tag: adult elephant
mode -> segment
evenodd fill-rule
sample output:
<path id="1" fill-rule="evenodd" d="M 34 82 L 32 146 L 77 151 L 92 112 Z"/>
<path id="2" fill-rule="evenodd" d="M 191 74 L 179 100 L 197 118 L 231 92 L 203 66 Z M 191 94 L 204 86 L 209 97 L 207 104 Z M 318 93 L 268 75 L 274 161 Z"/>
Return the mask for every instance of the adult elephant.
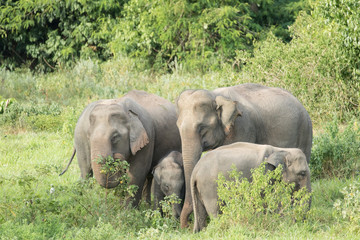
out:
<path id="1" fill-rule="evenodd" d="M 262 144 L 268 144 L 277 147 L 292 148 L 299 148 L 305 153 L 308 164 L 310 160 L 312 141 L 312 124 L 308 113 L 299 101 L 291 94 L 283 89 L 268 87 L 251 83 L 216 89 L 214 91 L 202 90 L 187 90 L 181 93 L 177 101 L 178 116 L 177 125 L 179 129 L 181 138 L 186 189 L 184 205 L 182 211 L 180 219 L 181 227 L 188 227 L 188 218 L 192 210 L 192 203 L 190 189 L 190 176 L 203 151 L 214 149 L 220 146 L 236 142 L 248 142 Z"/>
<path id="2" fill-rule="evenodd" d="M 135 195 L 133 204 L 137 205 L 141 197 L 143 187 L 145 182 L 153 167 L 157 165 L 159 161 L 171 151 L 181 151 L 181 142 L 179 133 L 176 123 L 176 115 L 175 106 L 170 102 L 158 96 L 141 91 L 133 90 L 121 98 L 117 99 L 100 100 L 92 103 L 87 106 L 79 118 L 75 128 L 75 149 L 82 178 L 93 175 L 99 184 L 106 188 L 111 188 L 116 187 L 119 183 L 118 174 L 105 173 L 101 171 L 106 158 L 110 157 L 121 160 L 125 160 L 130 164 L 128 174 L 130 178 L 129 184 L 139 186 Z M 150 186 L 152 181 L 148 181 Z"/>

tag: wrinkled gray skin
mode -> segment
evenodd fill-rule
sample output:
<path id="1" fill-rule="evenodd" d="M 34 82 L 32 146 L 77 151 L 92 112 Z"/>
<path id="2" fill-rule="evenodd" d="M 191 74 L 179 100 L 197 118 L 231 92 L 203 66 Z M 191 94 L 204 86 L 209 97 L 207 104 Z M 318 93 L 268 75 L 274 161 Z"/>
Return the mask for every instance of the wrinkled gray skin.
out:
<path id="1" fill-rule="evenodd" d="M 305 154 L 309 163 L 310 159 L 312 142 L 312 124 L 308 113 L 299 101 L 292 95 L 283 89 L 266 87 L 256 84 L 244 84 L 236 86 L 216 89 L 214 91 L 202 90 L 185 90 L 179 97 L 177 101 L 178 117 L 177 124 L 181 136 L 186 188 L 185 200 L 180 219 L 181 227 L 188 227 L 188 218 L 192 210 L 192 203 L 190 189 L 190 176 L 203 151 L 214 149 L 220 146 L 236 142 L 247 142 L 272 145 L 278 147 L 293 147 L 300 148 Z"/>
<path id="2" fill-rule="evenodd" d="M 310 172 L 305 154 L 299 148 L 278 148 L 267 145 L 261 145 L 249 143 L 240 142 L 220 147 L 204 155 L 198 162 L 193 171 L 191 178 L 191 190 L 194 207 L 194 232 L 197 232 L 206 226 L 206 220 L 207 216 L 217 217 L 219 211 L 217 189 L 217 185 L 216 181 L 220 172 L 229 180 L 229 172 L 234 164 L 238 170 L 242 172 L 244 177 L 251 181 L 251 169 L 258 167 L 263 161 L 267 162 L 266 168 L 271 171 L 281 164 L 283 167 L 283 180 L 289 183 L 295 183 L 295 191 L 305 187 L 311 193 Z M 308 204 L 310 208 L 311 200 Z"/>
<path id="3" fill-rule="evenodd" d="M 105 188 L 112 188 L 118 185 L 117 175 L 109 176 L 100 172 L 102 163 L 98 164 L 96 159 L 101 157 L 105 158 L 109 156 L 119 159 L 128 161 L 130 166 L 128 173 L 130 180 L 129 184 L 136 185 L 139 187 L 137 192 L 134 198 L 133 205 L 137 205 L 140 199 L 144 184 L 147 177 L 151 175 L 151 171 L 165 155 L 174 150 L 181 151 L 181 142 L 178 130 L 176 124 L 176 115 L 175 106 L 168 101 L 158 96 L 141 91 L 134 90 L 129 92 L 122 98 L 96 101 L 88 105 L 79 118 L 75 130 L 75 149 L 82 178 L 94 175 L 98 183 Z M 147 195 L 150 196 L 150 192 L 151 180 L 148 179 L 147 191 Z"/>
<path id="4" fill-rule="evenodd" d="M 179 218 L 181 213 L 183 202 L 185 195 L 185 182 L 183 168 L 182 156 L 180 152 L 174 151 L 168 155 L 161 160 L 158 165 L 154 168 L 153 173 L 154 178 L 153 179 L 154 208 L 159 208 L 159 202 L 163 200 L 165 196 L 169 196 L 174 194 L 183 201 L 179 204 L 173 204 L 173 216 Z"/>

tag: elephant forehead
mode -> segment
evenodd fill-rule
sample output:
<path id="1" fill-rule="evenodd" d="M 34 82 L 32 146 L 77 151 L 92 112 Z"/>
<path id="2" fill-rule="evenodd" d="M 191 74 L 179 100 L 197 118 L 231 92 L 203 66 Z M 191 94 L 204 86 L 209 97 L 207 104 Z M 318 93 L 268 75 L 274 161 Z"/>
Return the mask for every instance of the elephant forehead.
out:
<path id="1" fill-rule="evenodd" d="M 121 106 L 120 106 L 116 104 L 112 104 L 110 105 L 99 105 L 95 107 L 91 113 L 90 117 L 90 121 L 92 119 L 98 122 L 99 121 L 103 123 L 107 122 L 110 123 L 119 123 L 124 124 L 128 123 L 128 116 Z"/>
<path id="2" fill-rule="evenodd" d="M 201 102 L 202 103 L 210 103 L 212 102 L 214 98 L 210 92 L 205 90 L 190 90 L 183 92 L 180 96 L 178 102 L 180 105 L 183 104 L 196 104 Z"/>
<path id="3" fill-rule="evenodd" d="M 92 114 L 110 115 L 111 114 L 124 114 L 124 108 L 120 105 L 119 105 L 114 102 L 112 103 L 109 102 L 104 104 L 103 103 L 98 105 L 92 110 Z"/>

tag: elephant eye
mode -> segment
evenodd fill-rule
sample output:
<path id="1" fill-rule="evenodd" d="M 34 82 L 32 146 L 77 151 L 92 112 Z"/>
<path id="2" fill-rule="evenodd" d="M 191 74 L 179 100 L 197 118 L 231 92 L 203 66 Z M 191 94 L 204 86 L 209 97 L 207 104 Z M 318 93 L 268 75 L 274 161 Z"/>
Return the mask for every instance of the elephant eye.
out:
<path id="1" fill-rule="evenodd" d="M 205 126 L 204 125 L 200 125 L 199 128 L 199 133 L 200 135 L 204 135 L 206 130 Z"/>
<path id="2" fill-rule="evenodd" d="M 167 193 L 169 190 L 169 186 L 165 184 L 164 186 L 163 184 L 163 189 L 164 193 Z"/>
<path id="3" fill-rule="evenodd" d="M 115 143 L 120 140 L 120 135 L 118 134 L 116 134 L 112 136 L 111 140 L 114 144 Z"/>
<path id="4" fill-rule="evenodd" d="M 300 176 L 305 177 L 306 175 L 306 171 L 302 171 L 297 174 Z"/>

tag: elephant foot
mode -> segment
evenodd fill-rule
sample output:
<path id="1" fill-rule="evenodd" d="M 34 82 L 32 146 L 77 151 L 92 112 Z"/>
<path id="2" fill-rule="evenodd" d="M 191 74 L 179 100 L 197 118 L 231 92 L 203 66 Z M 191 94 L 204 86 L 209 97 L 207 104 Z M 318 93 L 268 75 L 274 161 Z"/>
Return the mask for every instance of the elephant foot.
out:
<path id="1" fill-rule="evenodd" d="M 189 226 L 189 225 L 187 221 L 185 222 L 181 222 L 180 220 L 180 226 L 182 229 L 190 227 Z"/>

